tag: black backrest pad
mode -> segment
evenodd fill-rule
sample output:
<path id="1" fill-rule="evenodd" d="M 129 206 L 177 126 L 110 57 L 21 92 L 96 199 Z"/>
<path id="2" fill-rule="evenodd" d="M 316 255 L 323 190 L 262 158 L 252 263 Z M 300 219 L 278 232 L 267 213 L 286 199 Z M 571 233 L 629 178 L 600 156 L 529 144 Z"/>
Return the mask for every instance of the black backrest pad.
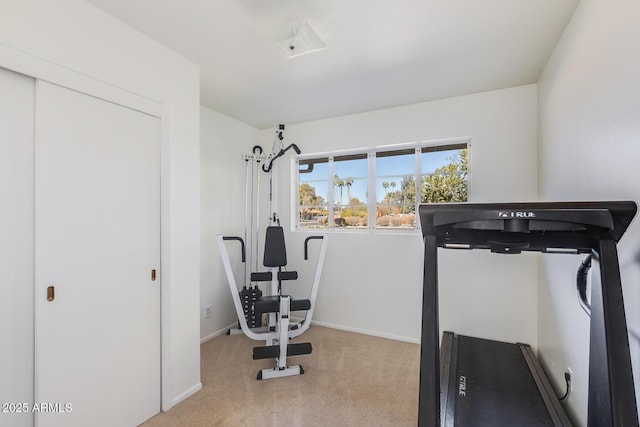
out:
<path id="1" fill-rule="evenodd" d="M 278 226 L 269 226 L 266 230 L 264 256 L 263 265 L 266 267 L 279 267 L 286 266 L 287 262 L 286 251 L 283 228 Z"/>

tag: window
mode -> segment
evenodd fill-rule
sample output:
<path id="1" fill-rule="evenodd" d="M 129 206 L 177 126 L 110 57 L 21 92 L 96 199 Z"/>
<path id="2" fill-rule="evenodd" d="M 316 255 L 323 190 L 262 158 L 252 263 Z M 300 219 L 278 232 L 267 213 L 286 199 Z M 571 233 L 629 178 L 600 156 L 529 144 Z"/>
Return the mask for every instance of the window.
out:
<path id="1" fill-rule="evenodd" d="M 297 229 L 342 229 L 413 230 L 418 227 L 416 220 L 417 205 L 421 203 L 463 202 L 468 200 L 468 161 L 470 144 L 468 140 L 450 140 L 445 142 L 405 144 L 400 146 L 379 147 L 372 149 L 314 155 L 301 155 L 295 158 L 296 166 L 294 170 L 297 185 L 298 197 L 295 204 L 298 220 Z"/>
<path id="2" fill-rule="evenodd" d="M 415 228 L 416 184 L 416 149 L 377 152 L 375 156 L 376 188 L 383 191 L 376 191 L 376 228 Z"/>
<path id="3" fill-rule="evenodd" d="M 368 220 L 368 205 L 366 199 L 368 192 L 368 157 L 366 153 L 341 156 L 334 157 L 333 168 L 333 194 L 335 195 L 334 202 L 333 216 L 334 220 L 333 224 L 340 227 L 359 228 L 367 228 Z"/>

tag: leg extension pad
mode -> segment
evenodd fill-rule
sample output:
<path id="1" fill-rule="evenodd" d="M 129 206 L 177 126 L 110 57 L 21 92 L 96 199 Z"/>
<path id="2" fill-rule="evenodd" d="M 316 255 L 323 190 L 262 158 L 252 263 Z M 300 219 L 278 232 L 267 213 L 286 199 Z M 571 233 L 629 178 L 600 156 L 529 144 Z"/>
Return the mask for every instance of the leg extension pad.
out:
<path id="1" fill-rule="evenodd" d="M 276 295 L 277 296 L 265 296 L 258 299 L 254 304 L 254 309 L 257 314 L 268 313 L 274 313 L 280 311 L 280 297 Z M 310 299 L 304 299 L 296 300 L 290 299 L 290 311 L 302 311 L 309 310 L 311 306 Z"/>
<path id="2" fill-rule="evenodd" d="M 252 355 L 254 360 L 263 359 L 275 358 L 279 357 L 280 353 L 280 347 L 277 345 L 271 345 L 273 346 L 254 347 Z M 312 352 L 312 347 L 311 343 L 291 343 L 287 345 L 287 356 L 291 356 L 311 354 Z"/>

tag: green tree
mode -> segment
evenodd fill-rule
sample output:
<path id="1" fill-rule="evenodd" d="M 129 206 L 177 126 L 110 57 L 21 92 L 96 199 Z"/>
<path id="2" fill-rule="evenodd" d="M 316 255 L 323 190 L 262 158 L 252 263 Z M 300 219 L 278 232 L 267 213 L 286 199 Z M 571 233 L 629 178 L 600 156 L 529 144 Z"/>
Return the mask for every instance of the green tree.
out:
<path id="1" fill-rule="evenodd" d="M 408 213 L 412 211 L 415 204 L 416 197 L 416 192 L 415 177 L 411 176 L 404 176 L 401 185 L 402 202 L 406 208 L 404 213 Z"/>
<path id="2" fill-rule="evenodd" d="M 316 195 L 316 191 L 314 187 L 307 183 L 301 183 L 299 186 L 299 204 L 301 212 L 300 213 L 302 219 L 310 219 L 313 215 L 314 211 L 318 211 L 325 204 L 324 199 L 320 196 Z"/>
<path id="3" fill-rule="evenodd" d="M 410 212 L 415 204 L 415 180 L 414 176 L 407 175 L 409 176 L 404 176 L 400 184 L 400 189 L 397 191 L 388 192 L 383 199 L 384 204 L 392 205 L 399 204 L 402 206 L 401 213 L 406 213 Z M 392 188 L 396 186 L 394 181 L 392 187 Z"/>
<path id="4" fill-rule="evenodd" d="M 362 218 L 367 216 L 367 205 L 359 200 L 359 199 L 355 197 L 350 199 L 349 203 L 349 207 L 347 207 L 340 213 L 345 217 L 358 217 Z"/>
<path id="5" fill-rule="evenodd" d="M 450 163 L 439 168 L 431 175 L 422 177 L 422 193 L 420 201 L 423 203 L 440 202 L 454 202 L 467 200 L 467 178 L 468 174 L 467 149 L 461 151 L 456 155 L 449 159 Z M 416 197 L 416 187 L 414 177 L 408 175 L 403 177 L 398 191 L 391 191 L 386 193 L 383 202 L 389 205 L 400 203 L 405 209 L 401 212 L 405 213 L 410 212 L 415 203 Z M 387 187 L 394 187 L 387 183 Z"/>
<path id="6" fill-rule="evenodd" d="M 459 151 L 457 155 L 449 160 L 452 162 L 439 168 L 431 175 L 422 178 L 422 192 L 421 203 L 427 203 L 454 202 L 460 202 L 467 201 L 468 197 L 468 187 L 467 183 L 468 173 L 468 155 L 467 148 Z"/>

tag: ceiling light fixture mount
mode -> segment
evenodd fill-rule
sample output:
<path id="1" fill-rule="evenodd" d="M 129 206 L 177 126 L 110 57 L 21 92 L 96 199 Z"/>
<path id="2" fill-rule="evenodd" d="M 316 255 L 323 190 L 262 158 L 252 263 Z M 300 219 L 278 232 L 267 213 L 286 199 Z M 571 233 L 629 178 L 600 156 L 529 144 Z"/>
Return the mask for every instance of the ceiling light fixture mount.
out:
<path id="1" fill-rule="evenodd" d="M 285 52 L 287 58 L 291 58 L 325 49 L 327 46 L 320 38 L 316 32 L 311 28 L 305 18 L 300 18 L 286 25 L 288 35 L 286 39 L 280 40 L 279 44 Z"/>

